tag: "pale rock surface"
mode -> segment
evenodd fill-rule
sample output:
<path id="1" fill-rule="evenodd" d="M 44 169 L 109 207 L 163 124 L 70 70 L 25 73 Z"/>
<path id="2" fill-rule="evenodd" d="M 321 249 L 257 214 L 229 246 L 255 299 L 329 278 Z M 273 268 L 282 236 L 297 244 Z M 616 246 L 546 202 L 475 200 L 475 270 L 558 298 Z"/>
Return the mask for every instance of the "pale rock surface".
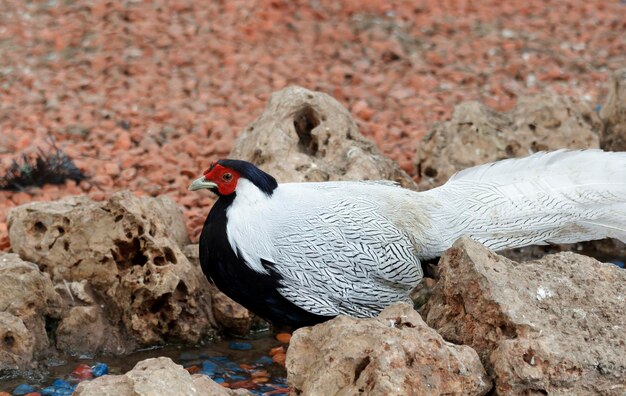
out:
<path id="1" fill-rule="evenodd" d="M 90 381 L 84 381 L 79 384 L 73 394 L 75 396 L 140 396 L 135 392 L 134 392 L 132 380 L 128 377 L 124 375 L 106 375 Z"/>
<path id="2" fill-rule="evenodd" d="M 571 253 L 558 253 L 533 262 L 517 263 L 496 254 L 469 238 L 461 238 L 442 257 L 439 264 L 440 278 L 423 312 L 428 324 L 435 329 L 448 341 L 473 347 L 479 354 L 486 368 L 495 379 L 496 393 L 505 395 L 573 394 L 622 395 L 626 393 L 626 316 L 624 310 L 626 299 L 626 272 L 613 265 L 601 263 L 591 258 Z"/>
<path id="3" fill-rule="evenodd" d="M 202 337 L 212 333 L 212 317 L 209 285 L 199 268 L 191 264 L 180 249 L 188 242 L 182 213 L 170 198 L 137 197 L 129 192 L 121 192 L 113 195 L 108 202 L 94 202 L 85 197 L 71 197 L 55 202 L 32 202 L 13 209 L 8 213 L 9 235 L 13 251 L 23 258 L 37 263 L 40 269 L 49 275 L 59 291 L 65 290 L 65 300 L 76 306 L 100 307 L 96 309 L 77 308 L 62 323 L 60 345 L 74 351 L 95 348 L 92 353 L 105 351 L 119 353 L 132 350 L 138 345 L 150 345 L 171 340 L 198 342 Z M 86 345 L 75 343 L 81 339 L 70 333 L 69 323 L 89 325 L 94 330 L 96 338 Z M 97 340 L 101 332 L 106 335 L 103 339 Z"/>
<path id="4" fill-rule="evenodd" d="M 34 359 L 35 351 L 35 338 L 32 332 L 28 329 L 20 318 L 10 313 L 4 311 L 0 311 L 0 371 L 13 370 L 11 371 L 24 370 L 35 367 L 36 363 Z"/>
<path id="5" fill-rule="evenodd" d="M 292 388 L 292 395 L 353 395 L 357 394 L 372 395 L 484 395 L 491 389 L 492 385 L 475 351 L 468 347 L 448 343 L 435 331 L 426 325 L 411 305 L 398 303 L 384 309 L 376 319 L 358 319 L 342 316 L 316 326 L 299 329 L 293 334 L 287 356 L 288 383 Z"/>
<path id="6" fill-rule="evenodd" d="M 169 357 L 158 357 L 138 362 L 132 370 L 123 375 L 107 375 L 94 380 L 81 382 L 73 395 L 78 396 L 161 396 L 165 395 L 172 396 L 243 396 L 251 394 L 245 390 L 233 390 L 227 389 L 216 383 L 206 376 L 202 375 L 191 375 L 181 366 L 174 363 Z"/>
<path id="7" fill-rule="evenodd" d="M 61 297 L 55 290 L 49 277 L 42 273 L 36 265 L 30 262 L 24 261 L 16 254 L 0 253 L 0 312 L 3 320 L 0 320 L 0 368 L 23 369 L 30 368 L 35 365 L 35 360 L 45 357 L 49 351 L 50 344 L 46 328 L 46 320 L 59 320 L 65 311 L 65 306 Z"/>
<path id="8" fill-rule="evenodd" d="M 611 77 L 608 96 L 600 112 L 600 116 L 604 124 L 600 136 L 600 144 L 603 149 L 613 151 L 626 151 L 626 68 L 615 71 Z"/>
<path id="9" fill-rule="evenodd" d="M 76 354 L 83 354 L 88 355 L 98 351 L 105 353 L 120 354 L 125 347 L 121 341 L 122 337 L 120 330 L 109 325 L 101 308 L 95 304 L 90 306 L 73 306 L 59 323 L 56 332 L 56 346 L 58 350 L 70 352 Z"/>
<path id="10" fill-rule="evenodd" d="M 381 154 L 376 145 L 361 134 L 349 111 L 336 100 L 327 94 L 308 90 L 301 87 L 289 87 L 272 94 L 268 104 L 262 114 L 240 134 L 229 157 L 250 161 L 272 175 L 280 182 L 293 182 L 339 180 L 393 180 L 408 188 L 415 188 L 415 183 L 395 162 Z"/>

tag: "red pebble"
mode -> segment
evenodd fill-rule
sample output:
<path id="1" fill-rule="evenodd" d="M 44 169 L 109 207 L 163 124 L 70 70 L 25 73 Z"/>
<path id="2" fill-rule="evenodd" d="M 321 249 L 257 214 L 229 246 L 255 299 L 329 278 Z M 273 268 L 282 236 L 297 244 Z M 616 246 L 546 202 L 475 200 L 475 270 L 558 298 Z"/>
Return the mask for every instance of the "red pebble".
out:
<path id="1" fill-rule="evenodd" d="M 272 360 L 276 363 L 280 365 L 285 366 L 286 362 L 286 354 L 282 353 L 283 354 L 279 353 L 280 354 L 275 354 L 272 358 Z"/>
<path id="2" fill-rule="evenodd" d="M 185 369 L 191 374 L 195 374 L 199 372 L 201 367 L 194 365 L 186 368 Z"/>
<path id="3" fill-rule="evenodd" d="M 230 382 L 230 388 L 233 389 L 255 389 L 259 386 L 258 385 L 250 380 L 244 380 L 240 381 Z"/>
<path id="4" fill-rule="evenodd" d="M 269 373 L 265 370 L 258 370 L 251 373 L 251 377 L 252 379 L 262 377 L 268 377 L 269 375 Z"/>
<path id="5" fill-rule="evenodd" d="M 25 396 L 41 396 L 41 393 L 37 392 L 33 392 L 29 393 L 24 395 Z"/>
<path id="6" fill-rule="evenodd" d="M 92 379 L 93 375 L 91 367 L 85 364 L 80 364 L 72 371 L 71 376 L 77 379 L 82 380 Z"/>
<path id="7" fill-rule="evenodd" d="M 284 353 L 285 353 L 285 351 L 283 347 L 281 346 L 273 348 L 272 348 L 269 353 L 269 356 L 273 356 L 277 354 Z"/>
<path id="8" fill-rule="evenodd" d="M 277 333 L 275 337 L 279 342 L 287 344 L 290 342 L 292 335 L 289 333 Z"/>

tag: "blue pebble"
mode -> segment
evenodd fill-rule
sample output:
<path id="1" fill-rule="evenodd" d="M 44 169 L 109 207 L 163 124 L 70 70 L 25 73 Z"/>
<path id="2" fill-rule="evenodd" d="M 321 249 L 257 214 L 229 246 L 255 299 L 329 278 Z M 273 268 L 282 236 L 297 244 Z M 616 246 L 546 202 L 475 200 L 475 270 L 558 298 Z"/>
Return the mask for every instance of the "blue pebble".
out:
<path id="1" fill-rule="evenodd" d="M 625 264 L 624 261 L 617 260 L 613 260 L 609 262 L 623 269 L 625 268 Z"/>
<path id="2" fill-rule="evenodd" d="M 52 387 L 60 389 L 72 389 L 72 385 L 67 381 L 62 379 L 57 379 L 52 383 Z"/>
<path id="3" fill-rule="evenodd" d="M 35 392 L 35 388 L 33 386 L 26 384 L 20 384 L 14 389 L 12 394 L 15 396 L 20 396 L 24 395 L 28 393 Z"/>
<path id="4" fill-rule="evenodd" d="M 245 342 L 230 342 L 229 344 L 229 348 L 235 350 L 240 350 L 244 351 L 253 349 L 252 344 Z"/>
<path id="5" fill-rule="evenodd" d="M 214 363 L 210 361 L 203 361 L 202 366 L 200 371 L 201 373 L 206 375 L 211 376 L 215 374 L 217 369 L 217 364 Z"/>
<path id="6" fill-rule="evenodd" d="M 49 386 L 41 390 L 40 392 L 42 396 L 71 396 L 74 391 L 74 387 L 68 388 L 58 388 L 53 386 Z"/>
<path id="7" fill-rule="evenodd" d="M 248 379 L 247 378 L 247 377 L 239 375 L 229 375 L 229 378 L 232 380 L 239 381 Z"/>
<path id="8" fill-rule="evenodd" d="M 57 390 L 54 396 L 70 396 L 73 394 L 74 390 L 73 388 L 68 389 L 66 388 L 57 388 Z"/>
<path id="9" fill-rule="evenodd" d="M 212 379 L 214 380 L 213 381 L 219 384 L 225 382 L 225 379 L 221 377 L 216 377 Z"/>
<path id="10" fill-rule="evenodd" d="M 268 356 L 263 356 L 255 360 L 255 363 L 261 365 L 263 365 L 272 364 L 273 362 L 272 358 Z"/>
<path id="11" fill-rule="evenodd" d="M 98 377 L 109 374 L 109 369 L 107 364 L 103 363 L 96 363 L 92 368 L 92 373 L 94 377 Z"/>
<path id="12" fill-rule="evenodd" d="M 214 357 L 209 357 L 208 360 L 213 362 L 220 363 L 227 362 L 229 361 L 228 357 L 224 356 L 212 356 Z"/>
<path id="13" fill-rule="evenodd" d="M 233 362 L 228 362 L 228 363 L 224 365 L 224 368 L 229 371 L 236 372 L 244 372 L 244 371 L 237 363 Z"/>
<path id="14" fill-rule="evenodd" d="M 57 396 L 57 388 L 53 387 L 52 385 L 41 390 L 40 392 L 42 396 Z"/>

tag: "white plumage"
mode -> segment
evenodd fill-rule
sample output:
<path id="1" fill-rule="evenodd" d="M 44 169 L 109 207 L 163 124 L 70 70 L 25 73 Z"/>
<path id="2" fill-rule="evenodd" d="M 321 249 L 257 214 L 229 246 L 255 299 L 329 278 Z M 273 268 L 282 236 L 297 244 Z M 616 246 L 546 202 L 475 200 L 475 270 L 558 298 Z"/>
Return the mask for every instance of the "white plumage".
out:
<path id="1" fill-rule="evenodd" d="M 279 294 L 307 312 L 325 316 L 344 314 L 355 316 L 372 316 L 394 301 L 405 300 L 422 277 L 420 260 L 440 256 L 460 236 L 467 235 L 495 250 L 547 243 L 565 243 L 611 237 L 626 242 L 626 153 L 607 153 L 599 150 L 539 153 L 523 159 L 512 159 L 467 169 L 455 175 L 443 186 L 424 192 L 415 192 L 385 183 L 359 182 L 293 183 L 281 184 L 269 195 L 244 178 L 240 179 L 235 190 L 237 196 L 226 211 L 228 240 L 233 250 L 251 269 L 260 274 L 278 273 L 280 280 Z"/>
<path id="2" fill-rule="evenodd" d="M 422 194 L 444 204 L 437 210 L 429 211 L 435 230 L 429 230 L 428 235 L 441 235 L 440 239 L 425 249 L 428 253 L 426 257 L 438 256 L 461 235 L 467 235 L 495 250 L 547 243 L 568 243 L 612 237 L 626 242 L 626 153 L 620 152 L 609 153 L 598 150 L 572 151 L 561 150 L 549 153 L 538 153 L 523 159 L 511 159 L 467 169 L 453 176 L 445 185 Z"/>

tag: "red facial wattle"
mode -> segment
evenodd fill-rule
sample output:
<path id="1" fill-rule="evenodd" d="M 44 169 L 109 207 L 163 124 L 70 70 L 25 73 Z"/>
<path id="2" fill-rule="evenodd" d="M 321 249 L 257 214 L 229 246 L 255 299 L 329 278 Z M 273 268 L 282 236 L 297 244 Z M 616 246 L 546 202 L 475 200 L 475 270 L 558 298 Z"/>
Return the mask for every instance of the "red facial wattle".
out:
<path id="1" fill-rule="evenodd" d="M 240 174 L 234 170 L 223 166 L 218 163 L 214 163 L 203 173 L 206 180 L 217 184 L 219 194 L 224 195 L 230 195 L 235 191 Z"/>

